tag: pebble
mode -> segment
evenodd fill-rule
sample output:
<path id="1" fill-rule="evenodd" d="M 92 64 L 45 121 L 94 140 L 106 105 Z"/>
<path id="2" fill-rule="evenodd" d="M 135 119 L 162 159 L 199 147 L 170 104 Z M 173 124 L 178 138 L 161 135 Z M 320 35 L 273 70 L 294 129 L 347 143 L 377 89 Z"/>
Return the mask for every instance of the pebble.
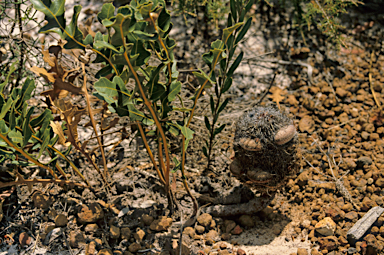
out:
<path id="1" fill-rule="evenodd" d="M 205 235 L 207 239 L 208 238 L 209 238 L 215 241 L 218 241 L 220 238 L 217 231 L 215 230 L 211 230 Z"/>
<path id="2" fill-rule="evenodd" d="M 357 220 L 358 219 L 358 215 L 355 211 L 351 211 L 345 214 L 345 219 L 346 219 L 353 222 Z"/>
<path id="3" fill-rule="evenodd" d="M 120 229 L 120 234 L 122 239 L 125 240 L 129 240 L 130 236 L 131 236 L 131 232 L 130 228 L 126 227 L 124 227 Z"/>
<path id="4" fill-rule="evenodd" d="M 202 213 L 204 214 L 199 215 L 199 217 L 197 217 L 197 222 L 201 225 L 205 227 L 207 227 L 211 224 L 212 218 L 212 216 L 211 215 L 207 213 Z"/>
<path id="5" fill-rule="evenodd" d="M 72 249 L 73 248 L 78 248 L 82 245 L 84 244 L 85 246 L 85 238 L 82 232 L 81 232 L 77 230 L 73 230 L 75 231 L 71 231 L 69 235 L 69 243 Z"/>
<path id="6" fill-rule="evenodd" d="M 80 223 L 84 224 L 85 223 L 94 223 L 103 218 L 104 217 L 104 213 L 102 208 L 99 203 L 92 203 L 88 205 L 85 204 L 81 205 L 78 211 L 77 215 Z"/>
<path id="7" fill-rule="evenodd" d="M 230 240 L 231 236 L 231 234 L 229 233 L 224 233 L 221 235 L 221 239 L 224 241 L 226 241 Z M 383 230 L 384 232 L 384 228 L 383 226 Z"/>
<path id="8" fill-rule="evenodd" d="M 311 116 L 305 115 L 299 122 L 299 129 L 301 133 L 305 132 L 312 133 L 315 127 L 315 123 Z"/>
<path id="9" fill-rule="evenodd" d="M 99 255 L 113 255 L 113 253 L 111 249 L 103 249 L 99 251 L 98 254 Z"/>
<path id="10" fill-rule="evenodd" d="M 318 242 L 320 246 L 320 249 L 325 249 L 329 251 L 333 251 L 333 250 L 337 249 L 340 244 L 339 245 L 338 239 L 334 236 L 326 236 L 328 237 L 324 237 L 318 238 Z"/>
<path id="11" fill-rule="evenodd" d="M 154 220 L 155 219 L 151 216 L 147 214 L 143 214 L 145 215 L 142 215 L 141 220 L 145 226 L 150 226 L 151 224 Z"/>
<path id="12" fill-rule="evenodd" d="M 55 218 L 55 223 L 56 227 L 63 227 L 67 225 L 68 223 L 68 221 L 67 216 L 66 216 L 63 214 L 58 214 Z"/>
<path id="13" fill-rule="evenodd" d="M 196 225 L 195 227 L 196 233 L 201 234 L 205 232 L 205 228 L 204 227 L 200 225 Z"/>
<path id="14" fill-rule="evenodd" d="M 336 229 L 336 223 L 329 217 L 325 217 L 325 218 L 318 222 L 315 226 L 315 231 L 324 236 L 332 236 L 334 233 Z"/>
<path id="15" fill-rule="evenodd" d="M 30 245 L 32 241 L 32 238 L 27 234 L 29 233 L 23 232 L 21 234 L 20 232 L 19 238 L 19 242 L 22 247 Z"/>
<path id="16" fill-rule="evenodd" d="M 96 249 L 96 242 L 92 241 L 88 244 L 87 244 L 85 252 L 85 254 L 89 254 L 92 255 L 96 254 L 97 250 Z"/>
<path id="17" fill-rule="evenodd" d="M 325 214 L 329 217 L 331 217 L 333 221 L 339 221 L 343 220 L 345 216 L 345 212 L 340 209 L 341 208 L 335 207 L 330 207 L 325 210 Z"/>
<path id="18" fill-rule="evenodd" d="M 376 186 L 382 188 L 384 188 L 384 178 L 378 178 L 375 183 Z"/>
<path id="19" fill-rule="evenodd" d="M 195 232 L 194 228 L 190 227 L 186 227 L 185 229 L 184 227 L 183 234 L 186 235 L 187 235 L 191 238 L 193 238 L 195 236 Z"/>
<path id="20" fill-rule="evenodd" d="M 245 227 L 252 227 L 254 226 L 254 222 L 251 216 L 247 215 L 242 215 L 239 217 L 239 221 L 240 225 L 244 226 Z"/>
<path id="21" fill-rule="evenodd" d="M 298 248 L 297 251 L 297 255 L 308 255 L 308 253 L 307 249 L 303 248 Z"/>
<path id="22" fill-rule="evenodd" d="M 160 219 L 156 220 L 153 221 L 150 226 L 150 229 L 154 231 L 161 232 L 159 231 L 164 231 L 168 230 L 168 229 L 171 225 L 173 220 L 171 219 L 173 218 L 161 217 Z"/>
<path id="23" fill-rule="evenodd" d="M 240 235 L 243 231 L 243 229 L 238 225 L 235 226 L 235 227 L 230 233 L 234 235 Z"/>
<path id="24" fill-rule="evenodd" d="M 372 208 L 376 206 L 377 206 L 377 204 L 369 198 L 368 197 L 364 197 L 362 202 L 361 205 L 361 210 L 363 211 L 367 211 Z"/>
<path id="25" fill-rule="evenodd" d="M 128 249 L 130 252 L 135 253 L 141 249 L 141 245 L 138 243 L 133 243 L 129 245 Z"/>
<path id="26" fill-rule="evenodd" d="M 246 252 L 243 250 L 239 248 L 236 253 L 238 255 L 246 255 Z"/>
<path id="27" fill-rule="evenodd" d="M 137 242 L 141 242 L 143 239 L 145 235 L 145 233 L 142 229 L 138 229 L 137 228 L 136 233 L 133 234 L 134 237 Z"/>
<path id="28" fill-rule="evenodd" d="M 93 223 L 92 224 L 88 224 L 86 225 L 84 231 L 85 229 L 85 232 L 89 233 L 93 233 L 97 231 L 99 228 L 97 224 Z"/>
<path id="29" fill-rule="evenodd" d="M 34 207 L 39 208 L 45 210 L 47 210 L 53 202 L 48 195 L 43 194 L 39 191 L 37 191 L 33 194 L 32 198 L 34 203 Z"/>
<path id="30" fill-rule="evenodd" d="M 116 226 L 112 225 L 109 230 L 110 236 L 113 239 L 118 239 L 120 236 L 120 228 Z"/>
<path id="31" fill-rule="evenodd" d="M 225 227 L 225 232 L 228 233 L 229 233 L 235 228 L 236 224 L 234 221 L 230 220 L 226 220 L 224 223 Z"/>

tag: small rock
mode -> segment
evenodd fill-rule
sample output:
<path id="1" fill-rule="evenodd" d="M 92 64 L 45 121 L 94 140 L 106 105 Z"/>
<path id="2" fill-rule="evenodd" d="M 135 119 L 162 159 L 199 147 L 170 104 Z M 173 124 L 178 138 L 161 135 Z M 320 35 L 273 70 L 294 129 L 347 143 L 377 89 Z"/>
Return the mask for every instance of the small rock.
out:
<path id="1" fill-rule="evenodd" d="M 372 160 L 370 157 L 364 156 L 359 157 L 356 161 L 356 163 L 358 168 L 362 168 L 365 165 L 371 165 L 373 161 Z"/>
<path id="2" fill-rule="evenodd" d="M 364 239 L 366 242 L 367 246 L 365 251 L 365 253 L 363 249 L 363 254 L 379 254 L 377 253 L 383 249 L 383 247 L 382 242 L 378 242 L 378 241 L 374 235 L 372 234 L 368 234 L 368 235 L 364 237 Z"/>
<path id="3" fill-rule="evenodd" d="M 318 238 L 319 246 L 320 244 L 320 249 L 325 249 L 329 251 L 332 251 L 338 248 L 339 244 L 340 245 L 336 237 L 334 236 L 326 236 L 328 237 L 324 237 Z"/>
<path id="4" fill-rule="evenodd" d="M 236 235 L 240 235 L 243 231 L 243 230 L 239 225 L 235 225 L 237 226 L 231 231 L 231 234 Z"/>
<path id="5" fill-rule="evenodd" d="M 297 251 L 297 255 L 308 255 L 308 251 L 306 249 L 302 248 L 298 248 Z"/>
<path id="6" fill-rule="evenodd" d="M 103 249 L 99 251 L 98 254 L 99 255 L 113 255 L 112 250 L 108 249 Z"/>
<path id="7" fill-rule="evenodd" d="M 58 214 L 55 218 L 55 223 L 56 227 L 63 227 L 67 225 L 68 224 L 68 220 L 66 216 L 63 214 Z"/>
<path id="8" fill-rule="evenodd" d="M 196 232 L 199 234 L 201 234 L 205 232 L 205 228 L 204 227 L 200 225 L 196 225 L 195 228 Z"/>
<path id="9" fill-rule="evenodd" d="M 336 89 L 336 93 L 338 97 L 343 98 L 345 98 L 348 94 L 349 92 L 346 90 L 340 87 L 337 87 Z"/>
<path id="10" fill-rule="evenodd" d="M 99 203 L 92 203 L 88 205 L 85 204 L 81 205 L 78 213 L 77 214 L 78 218 L 80 223 L 84 224 L 85 223 L 94 223 L 104 217 L 104 213 L 102 208 Z"/>
<path id="11" fill-rule="evenodd" d="M 205 235 L 207 239 L 208 238 L 209 238 L 215 241 L 218 241 L 220 239 L 218 234 L 216 230 L 211 230 Z"/>
<path id="12" fill-rule="evenodd" d="M 52 203 L 52 201 L 48 195 L 43 194 L 39 191 L 36 191 L 33 195 L 32 197 L 34 204 L 35 207 L 40 208 L 44 210 L 48 209 Z"/>
<path id="13" fill-rule="evenodd" d="M 376 206 L 377 206 L 377 204 L 369 198 L 368 197 L 364 197 L 364 198 L 361 204 L 361 210 L 363 211 L 367 211 L 372 208 Z"/>
<path id="14" fill-rule="evenodd" d="M 315 226 L 315 228 L 316 232 L 317 232 L 324 236 L 332 236 L 334 233 L 336 229 L 336 223 L 329 217 L 325 217 L 325 218 L 318 222 Z"/>
<path id="15" fill-rule="evenodd" d="M 358 215 L 355 211 L 351 211 L 345 214 L 345 219 L 352 221 L 354 221 L 358 219 Z"/>
<path id="16" fill-rule="evenodd" d="M 84 231 L 85 229 L 85 232 L 89 233 L 93 233 L 97 231 L 99 227 L 98 226 L 97 224 L 93 223 L 92 224 L 88 224 L 86 225 Z"/>
<path id="17" fill-rule="evenodd" d="M 209 214 L 205 213 L 202 214 L 198 216 L 200 217 L 197 217 L 197 222 L 201 225 L 205 227 L 207 227 L 211 224 L 212 218 L 213 217 Z"/>
<path id="18" fill-rule="evenodd" d="M 314 121 L 311 116 L 305 115 L 299 122 L 299 130 L 302 132 L 306 132 L 311 133 L 314 129 L 315 122 Z"/>
<path id="19" fill-rule="evenodd" d="M 145 214 L 143 215 L 142 215 L 141 219 L 145 226 L 150 226 L 151 224 L 154 220 L 154 218 L 153 217 L 148 215 L 149 214 Z"/>
<path id="20" fill-rule="evenodd" d="M 187 235 L 191 238 L 193 238 L 195 235 L 195 230 L 191 227 L 187 227 L 183 230 L 183 234 L 186 235 Z"/>
<path id="21" fill-rule="evenodd" d="M 378 178 L 375 183 L 375 185 L 381 188 L 384 188 L 384 178 Z"/>
<path id="22" fill-rule="evenodd" d="M 19 242 L 22 247 L 27 246 L 31 244 L 32 238 L 27 234 L 29 233 L 23 232 L 21 234 L 20 232 L 19 238 Z"/>
<path id="23" fill-rule="evenodd" d="M 128 250 L 133 253 L 134 253 L 141 249 L 141 245 L 137 243 L 131 243 L 133 244 L 129 245 Z"/>
<path id="24" fill-rule="evenodd" d="M 52 231 L 55 227 L 55 224 L 51 222 L 48 222 L 46 226 L 45 227 L 45 232 L 44 230 L 45 234 L 47 234 Z"/>
<path id="25" fill-rule="evenodd" d="M 226 241 L 230 240 L 231 236 L 231 234 L 229 233 L 224 233 L 221 235 L 221 239 L 224 241 Z M 383 228 L 383 233 L 384 231 L 384 226 Z"/>
<path id="26" fill-rule="evenodd" d="M 327 216 L 332 218 L 333 221 L 338 221 L 343 220 L 345 216 L 345 212 L 340 209 L 341 208 L 335 207 L 328 207 L 325 212 Z"/>
<path id="27" fill-rule="evenodd" d="M 240 225 L 244 226 L 245 227 L 253 227 L 254 225 L 254 223 L 252 217 L 248 215 L 243 215 L 239 217 L 239 221 Z"/>
<path id="28" fill-rule="evenodd" d="M 87 244 L 85 252 L 85 254 L 94 255 L 97 253 L 96 246 L 96 242 L 92 241 L 88 244 Z"/>
<path id="29" fill-rule="evenodd" d="M 85 244 L 85 238 L 82 232 L 78 231 L 71 231 L 69 235 L 69 243 L 72 249 L 73 248 L 79 248 L 81 244 Z"/>
<path id="30" fill-rule="evenodd" d="M 340 165 L 347 170 L 352 170 L 356 168 L 357 164 L 356 164 L 354 159 L 350 158 L 345 158 L 344 160 L 343 158 L 343 163 Z"/>
<path id="31" fill-rule="evenodd" d="M 224 223 L 225 227 L 225 232 L 228 233 L 233 229 L 235 228 L 236 224 L 234 221 L 230 220 L 226 220 Z"/>
<path id="32" fill-rule="evenodd" d="M 150 228 L 151 230 L 159 232 L 161 231 L 165 231 L 171 226 L 172 222 L 172 218 L 163 217 L 159 218 L 161 219 L 155 220 L 151 223 Z"/>
<path id="33" fill-rule="evenodd" d="M 236 254 L 239 255 L 246 255 L 246 252 L 243 250 L 239 248 L 240 249 L 238 249 Z"/>
<path id="34" fill-rule="evenodd" d="M 218 253 L 218 255 L 229 255 L 230 254 L 228 250 L 224 249 L 226 250 L 220 250 Z"/>
<path id="35" fill-rule="evenodd" d="M 124 227 L 120 229 L 120 234 L 122 239 L 124 240 L 128 240 L 130 238 L 131 232 L 130 228 L 126 227 Z"/>
<path id="36" fill-rule="evenodd" d="M 297 184 L 302 187 L 306 185 L 309 179 L 309 176 L 308 171 L 303 171 L 297 178 Z"/>
<path id="37" fill-rule="evenodd" d="M 134 235 L 133 235 L 135 239 L 137 242 L 141 242 L 143 239 L 145 235 L 145 233 L 142 229 L 138 229 Z"/>
<path id="38" fill-rule="evenodd" d="M 112 225 L 110 228 L 109 233 L 110 233 L 110 237 L 113 239 L 118 239 L 120 236 L 120 228 L 116 226 Z"/>

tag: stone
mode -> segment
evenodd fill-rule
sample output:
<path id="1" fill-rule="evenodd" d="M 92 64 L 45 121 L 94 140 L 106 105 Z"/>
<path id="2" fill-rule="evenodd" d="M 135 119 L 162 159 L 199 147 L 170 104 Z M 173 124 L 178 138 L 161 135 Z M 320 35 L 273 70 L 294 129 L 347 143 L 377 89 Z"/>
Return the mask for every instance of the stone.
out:
<path id="1" fill-rule="evenodd" d="M 32 241 L 32 238 L 27 234 L 29 233 L 23 232 L 21 234 L 20 232 L 19 238 L 19 242 L 22 247 L 30 245 Z"/>
<path id="2" fill-rule="evenodd" d="M 78 211 L 77 215 L 80 223 L 84 224 L 87 223 L 94 223 L 101 219 L 103 219 L 104 215 L 103 209 L 102 208 L 99 203 L 92 203 L 88 205 L 85 204 L 81 205 Z"/>
<path id="3" fill-rule="evenodd" d="M 361 210 L 366 212 L 370 209 L 376 206 L 377 206 L 377 204 L 369 198 L 368 197 L 364 197 L 362 202 L 361 203 Z"/>
<path id="4" fill-rule="evenodd" d="M 252 227 L 254 226 L 254 222 L 251 216 L 247 215 L 242 215 L 239 217 L 239 221 L 240 225 L 244 226 L 245 227 Z"/>
<path id="5" fill-rule="evenodd" d="M 205 232 L 205 228 L 204 227 L 200 225 L 196 225 L 195 227 L 196 233 L 201 234 Z"/>
<path id="6" fill-rule="evenodd" d="M 183 234 L 183 235 L 187 235 L 191 238 L 193 239 L 194 235 L 195 237 L 195 232 L 194 228 L 190 227 L 186 227 L 185 229 L 184 227 Z"/>
<path id="7" fill-rule="evenodd" d="M 85 254 L 93 255 L 97 254 L 96 246 L 96 242 L 92 241 L 88 244 L 87 244 L 85 252 Z"/>
<path id="8" fill-rule="evenodd" d="M 118 239 L 120 236 L 120 228 L 116 226 L 112 225 L 111 227 L 110 225 L 109 233 L 111 238 L 114 239 Z"/>
<path id="9" fill-rule="evenodd" d="M 73 248 L 78 248 L 82 245 L 84 244 L 85 246 L 85 238 L 82 232 L 78 231 L 71 231 L 69 235 L 69 243 L 72 249 Z"/>
<path id="10" fill-rule="evenodd" d="M 337 87 L 336 90 L 336 95 L 341 98 L 345 98 L 348 94 L 350 92 L 340 87 Z"/>
<path id="11" fill-rule="evenodd" d="M 299 128 L 300 132 L 306 132 L 311 133 L 314 129 L 315 122 L 314 121 L 311 116 L 305 115 L 299 122 Z"/>
<path id="12" fill-rule="evenodd" d="M 197 222 L 201 225 L 205 227 L 207 227 L 211 224 L 212 218 L 213 217 L 209 214 L 205 213 L 202 214 L 198 216 L 200 217 L 197 217 Z"/>
<path id="13" fill-rule="evenodd" d="M 371 165 L 373 161 L 372 160 L 370 157 L 364 156 L 359 157 L 356 161 L 357 167 L 359 168 L 363 168 L 364 165 Z"/>
<path id="14" fill-rule="evenodd" d="M 113 253 L 111 249 L 103 249 L 99 251 L 98 254 L 99 255 L 113 255 Z"/>
<path id="15" fill-rule="evenodd" d="M 151 216 L 147 214 L 143 214 L 145 215 L 142 215 L 141 220 L 144 224 L 146 226 L 150 226 L 151 224 L 154 220 L 155 219 Z"/>
<path id="16" fill-rule="evenodd" d="M 332 218 L 333 221 L 339 221 L 343 220 L 345 216 L 345 212 L 340 209 L 341 208 L 335 207 L 328 207 L 325 212 L 327 216 Z"/>
<path id="17" fill-rule="evenodd" d="M 384 188 L 384 178 L 378 178 L 375 183 L 376 186 L 382 188 Z"/>
<path id="18" fill-rule="evenodd" d="M 358 215 L 355 211 L 351 211 L 345 214 L 345 219 L 349 220 L 350 221 L 356 221 L 358 219 Z"/>
<path id="19" fill-rule="evenodd" d="M 130 252 L 135 253 L 141 249 L 141 245 L 138 243 L 133 243 L 129 245 L 128 249 Z"/>
<path id="20" fill-rule="evenodd" d="M 43 194 L 39 191 L 37 191 L 33 194 L 32 199 L 34 203 L 34 207 L 39 208 L 45 210 L 46 210 L 49 208 L 52 203 L 52 201 L 48 195 Z"/>
<path id="21" fill-rule="evenodd" d="M 145 233 L 142 229 L 138 229 L 137 228 L 136 233 L 133 234 L 133 236 L 137 242 L 141 242 L 143 239 L 145 235 Z"/>
<path id="22" fill-rule="evenodd" d="M 236 224 L 234 221 L 230 220 L 226 220 L 224 223 L 225 227 L 225 232 L 228 233 L 233 229 L 235 228 Z"/>
<path id="23" fill-rule="evenodd" d="M 68 221 L 67 216 L 66 216 L 63 214 L 58 214 L 55 218 L 55 223 L 56 227 L 65 227 L 68 223 Z"/>
<path id="24" fill-rule="evenodd" d="M 365 252 L 363 249 L 363 254 L 376 254 L 383 249 L 383 246 L 381 242 L 379 242 L 373 234 L 369 234 L 365 236 L 364 239 L 366 243 Z"/>
<path id="25" fill-rule="evenodd" d="M 99 228 L 97 224 L 93 223 L 89 224 L 87 224 L 84 229 L 86 231 L 84 232 L 91 233 L 95 233 Z"/>
<path id="26" fill-rule="evenodd" d="M 211 230 L 204 236 L 207 238 L 209 238 L 215 241 L 218 241 L 220 238 L 216 230 Z"/>
<path id="27" fill-rule="evenodd" d="M 161 217 L 160 219 L 156 220 L 153 221 L 150 226 L 150 229 L 154 231 L 159 232 L 168 230 L 168 229 L 171 225 L 173 220 L 171 219 L 173 218 Z"/>
<path id="28" fill-rule="evenodd" d="M 308 255 L 308 251 L 304 248 L 298 248 L 297 251 L 297 255 Z"/>
<path id="29" fill-rule="evenodd" d="M 230 240 L 231 236 L 231 234 L 229 233 L 224 233 L 221 235 L 221 239 L 224 241 L 226 241 Z M 384 231 L 384 226 L 383 228 L 383 233 Z"/>
<path id="30" fill-rule="evenodd" d="M 231 231 L 231 234 L 236 235 L 240 235 L 243 231 L 243 230 L 239 225 L 235 225 L 237 226 Z"/>
<path id="31" fill-rule="evenodd" d="M 315 231 L 324 236 L 332 236 L 334 233 L 336 229 L 336 223 L 329 217 L 325 217 L 325 218 L 318 222 L 315 226 Z"/>
<path id="32" fill-rule="evenodd" d="M 129 240 L 130 236 L 131 236 L 131 232 L 130 228 L 126 227 L 124 227 L 120 229 L 120 234 L 122 239 L 125 240 Z"/>
<path id="33" fill-rule="evenodd" d="M 246 252 L 243 250 L 239 248 L 236 253 L 238 255 L 246 255 Z"/>
<path id="34" fill-rule="evenodd" d="M 320 249 L 324 250 L 325 249 L 329 251 L 331 251 L 336 250 L 339 246 L 340 245 L 336 237 L 334 236 L 326 236 L 328 237 L 324 237 L 318 238 L 318 242 L 320 246 Z"/>

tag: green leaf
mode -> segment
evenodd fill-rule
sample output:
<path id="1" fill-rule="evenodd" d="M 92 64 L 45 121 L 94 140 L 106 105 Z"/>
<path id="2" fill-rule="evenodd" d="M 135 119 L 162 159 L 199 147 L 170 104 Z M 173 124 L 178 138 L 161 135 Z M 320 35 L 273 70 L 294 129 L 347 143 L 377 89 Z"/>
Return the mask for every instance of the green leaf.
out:
<path id="1" fill-rule="evenodd" d="M 113 70 L 111 66 L 109 65 L 106 66 L 101 69 L 96 73 L 95 77 L 99 79 L 100 78 L 108 75 L 112 73 Z"/>
<path id="2" fill-rule="evenodd" d="M 237 68 L 242 60 L 244 54 L 245 53 L 241 52 L 233 63 L 229 69 L 227 73 L 227 77 L 231 77 L 232 76 L 234 72 Z"/>
<path id="3" fill-rule="evenodd" d="M 49 109 L 45 109 L 44 112 L 37 117 L 33 119 L 30 122 L 30 126 L 31 124 L 32 128 L 41 127 L 43 127 L 44 122 L 46 122 L 48 123 L 47 126 L 49 126 L 49 122 L 53 119 L 52 113 Z"/>
<path id="4" fill-rule="evenodd" d="M 174 163 L 175 167 L 172 169 L 172 173 L 174 173 L 178 170 L 181 169 L 181 163 L 176 157 L 172 157 L 174 158 L 172 159 Z"/>
<path id="5" fill-rule="evenodd" d="M 67 42 L 64 46 L 64 48 L 68 49 L 79 48 L 83 49 L 84 47 L 79 44 L 83 44 L 83 38 L 84 36 L 80 29 L 79 29 L 77 25 L 78 17 L 83 6 L 77 5 L 75 6 L 74 7 L 74 11 L 72 19 L 68 26 L 65 28 L 66 32 L 65 34 L 64 32 L 64 38 Z"/>
<path id="6" fill-rule="evenodd" d="M 6 103 L 6 104 L 3 105 L 0 113 L 0 119 L 3 119 L 11 108 L 14 102 L 11 97 L 9 97 Z"/>
<path id="7" fill-rule="evenodd" d="M 142 122 L 144 124 L 149 126 L 154 124 L 154 122 L 153 120 L 146 117 L 144 113 L 136 109 L 135 104 L 133 100 L 130 100 L 128 104 L 129 116 L 130 117 L 132 121 L 138 120 Z"/>
<path id="8" fill-rule="evenodd" d="M 168 95 L 168 101 L 171 102 L 173 101 L 176 96 L 181 90 L 181 85 L 182 85 L 180 81 L 173 81 L 170 85 L 170 89 Z"/>
<path id="9" fill-rule="evenodd" d="M 19 96 L 20 98 L 18 102 L 15 107 L 17 109 L 19 109 L 23 104 L 24 103 L 31 98 L 31 95 L 36 86 L 35 85 L 34 81 L 28 78 L 27 78 L 24 83 L 21 90 L 20 91 Z"/>
<path id="10" fill-rule="evenodd" d="M 97 14 L 97 17 L 100 23 L 103 21 L 101 20 L 108 19 L 108 20 L 110 19 L 114 16 L 115 8 L 112 3 L 105 3 L 107 4 L 103 4 L 101 11 Z"/>
<path id="11" fill-rule="evenodd" d="M 139 38 L 146 41 L 153 41 L 157 40 L 157 35 L 156 33 L 152 34 L 147 33 L 142 31 L 134 30 L 133 33 L 135 35 Z"/>
<path id="12" fill-rule="evenodd" d="M 127 36 L 130 30 L 131 23 L 131 19 L 130 15 L 124 15 L 120 13 L 118 13 L 115 18 L 114 22 L 109 24 L 105 24 L 104 19 L 103 24 L 107 27 L 112 27 L 115 31 L 111 38 L 111 44 L 115 46 L 120 46 L 124 45 L 125 41 L 124 43 L 123 39 L 126 35 Z"/>
<path id="13" fill-rule="evenodd" d="M 210 124 L 207 116 L 204 116 L 204 119 L 205 125 L 208 131 L 211 132 L 211 125 Z"/>
<path id="14" fill-rule="evenodd" d="M 116 87 L 116 83 L 112 82 L 106 78 L 102 77 L 94 84 L 94 87 L 97 91 L 103 98 L 108 104 L 112 104 L 116 102 L 117 100 L 117 98 L 116 98 L 118 95 Z"/>
<path id="15" fill-rule="evenodd" d="M 208 152 L 206 147 L 204 145 L 202 149 L 203 149 L 203 153 L 207 158 L 208 156 Z"/>
<path id="16" fill-rule="evenodd" d="M 227 77 L 227 78 L 224 83 L 223 87 L 221 91 L 222 94 L 229 90 L 230 86 L 231 88 L 232 83 L 232 79 L 231 77 Z"/>
<path id="17" fill-rule="evenodd" d="M 106 48 L 111 50 L 115 52 L 116 53 L 120 53 L 115 47 L 107 42 L 103 41 L 95 41 L 94 46 L 98 48 L 99 49 L 104 49 Z"/>
<path id="18" fill-rule="evenodd" d="M 212 94 L 210 97 L 210 103 L 211 113 L 214 114 L 215 112 L 214 100 Z"/>
<path id="19" fill-rule="evenodd" d="M 206 84 L 205 87 L 205 88 L 209 88 L 213 85 L 211 84 L 215 84 L 215 82 L 210 79 L 206 73 L 204 73 L 201 69 L 200 72 L 193 72 L 193 73 L 197 78 L 200 84 L 201 85 Z M 206 85 L 207 81 L 209 84 L 209 86 Z"/>
<path id="20" fill-rule="evenodd" d="M 23 137 L 20 131 L 13 129 L 15 130 L 11 130 L 8 134 L 8 136 L 12 141 L 13 142 L 17 144 L 21 144 L 23 141 Z"/>
<path id="21" fill-rule="evenodd" d="M 217 115 L 221 113 L 220 112 L 224 110 L 224 109 L 227 105 L 229 101 L 229 98 L 226 98 L 225 100 L 220 106 L 218 110 Z"/>
<path id="22" fill-rule="evenodd" d="M 130 55 L 130 60 L 133 66 L 141 66 L 147 63 L 149 58 L 150 58 L 151 54 L 145 47 L 144 45 L 144 41 L 142 40 L 136 40 L 136 41 L 133 45 Z M 133 56 L 137 56 L 135 55 L 139 55 L 135 58 L 133 58 Z"/>
<path id="23" fill-rule="evenodd" d="M 34 110 L 34 107 L 31 107 L 28 111 L 24 119 L 22 128 L 24 137 L 23 136 L 23 141 L 22 146 L 23 148 L 27 144 L 32 135 L 32 130 L 30 126 L 30 117 L 32 114 Z"/>
<path id="24" fill-rule="evenodd" d="M 2 118 L 0 121 L 0 130 L 1 134 L 5 134 L 4 135 L 8 133 L 9 129 L 4 120 Z"/>
<path id="25" fill-rule="evenodd" d="M 65 28 L 65 23 L 64 10 L 65 0 L 53 0 L 55 1 L 47 0 L 31 0 L 31 2 L 36 10 L 43 12 L 45 15 L 45 20 L 47 21 L 46 25 L 39 30 L 40 33 L 44 33 L 53 32 L 60 34 L 61 37 L 62 35 L 61 30 Z"/>
<path id="26" fill-rule="evenodd" d="M 230 27 L 224 29 L 223 32 L 222 40 L 226 45 L 227 43 L 227 41 L 230 35 L 238 28 L 244 24 L 243 22 L 240 22 Z"/>
<path id="27" fill-rule="evenodd" d="M 221 125 L 218 129 L 217 127 L 214 132 L 214 136 L 215 136 L 221 132 L 222 132 L 226 125 L 227 124 L 225 124 Z"/>
<path id="28" fill-rule="evenodd" d="M 187 140 L 191 140 L 193 137 L 194 131 L 193 131 L 184 125 L 182 126 L 178 124 L 176 124 L 178 128 L 179 128 L 186 139 Z"/>
<path id="29" fill-rule="evenodd" d="M 18 61 L 14 61 L 10 67 L 8 71 L 7 75 L 3 83 L 0 84 L 0 93 L 3 93 L 4 88 L 8 83 L 9 79 L 12 74 L 16 69 L 16 65 L 18 64 Z"/>
<path id="30" fill-rule="evenodd" d="M 36 158 L 39 159 L 49 144 L 50 140 L 50 128 L 46 128 L 42 136 L 42 142 L 38 157 Z"/>
<path id="31" fill-rule="evenodd" d="M 235 45 L 241 41 L 249 29 L 251 25 L 252 21 L 252 17 L 248 18 L 245 24 L 242 28 L 237 36 L 235 41 Z"/>
<path id="32" fill-rule="evenodd" d="M 234 22 L 237 22 L 237 11 L 236 4 L 236 0 L 230 0 L 230 7 L 231 13 L 233 17 Z"/>

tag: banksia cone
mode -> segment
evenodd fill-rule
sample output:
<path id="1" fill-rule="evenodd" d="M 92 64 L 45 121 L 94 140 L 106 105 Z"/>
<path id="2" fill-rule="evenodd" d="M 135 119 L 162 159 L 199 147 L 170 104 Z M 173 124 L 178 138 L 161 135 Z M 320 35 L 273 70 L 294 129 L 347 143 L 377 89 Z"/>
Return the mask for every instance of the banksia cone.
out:
<path id="1" fill-rule="evenodd" d="M 285 114 L 273 107 L 256 107 L 256 108 L 243 114 L 236 124 L 236 130 L 234 143 L 235 157 L 230 166 L 230 172 L 246 185 L 256 189 L 262 193 L 272 193 L 287 183 L 289 177 L 297 173 L 298 167 L 296 160 L 297 156 L 296 149 L 298 141 L 296 129 L 291 119 Z"/>

